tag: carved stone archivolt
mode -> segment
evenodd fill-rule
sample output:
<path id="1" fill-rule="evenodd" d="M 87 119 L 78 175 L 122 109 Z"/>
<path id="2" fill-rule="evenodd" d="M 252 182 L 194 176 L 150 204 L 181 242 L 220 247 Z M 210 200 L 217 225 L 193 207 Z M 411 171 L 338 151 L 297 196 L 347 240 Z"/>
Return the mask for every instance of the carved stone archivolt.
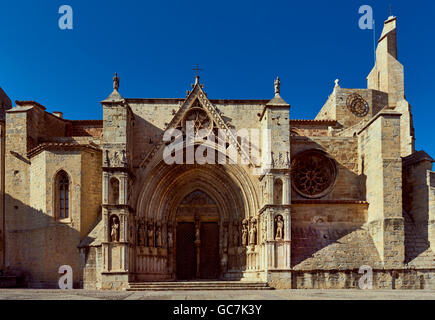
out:
<path id="1" fill-rule="evenodd" d="M 369 112 L 369 105 L 366 100 L 356 93 L 349 96 L 346 101 L 347 108 L 355 115 L 358 117 L 362 117 L 366 116 Z"/>
<path id="2" fill-rule="evenodd" d="M 335 161 L 326 155 L 323 151 L 317 150 L 310 150 L 299 153 L 293 160 L 291 168 L 292 181 L 292 185 L 295 191 L 305 198 L 320 198 L 330 193 L 332 190 L 336 181 L 337 171 Z"/>

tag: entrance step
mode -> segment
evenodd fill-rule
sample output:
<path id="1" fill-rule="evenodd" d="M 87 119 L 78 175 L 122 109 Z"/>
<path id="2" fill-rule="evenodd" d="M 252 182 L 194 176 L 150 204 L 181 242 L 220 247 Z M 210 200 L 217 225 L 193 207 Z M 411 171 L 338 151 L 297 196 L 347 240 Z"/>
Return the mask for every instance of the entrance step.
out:
<path id="1" fill-rule="evenodd" d="M 126 291 L 184 291 L 188 290 L 192 291 L 201 290 L 271 290 L 267 283 L 263 282 L 234 281 L 233 281 L 169 281 L 165 282 L 140 282 L 130 283 Z"/>
<path id="2" fill-rule="evenodd" d="M 19 287 L 18 282 L 18 280 L 16 276 L 0 276 L 0 288 L 14 288 Z"/>

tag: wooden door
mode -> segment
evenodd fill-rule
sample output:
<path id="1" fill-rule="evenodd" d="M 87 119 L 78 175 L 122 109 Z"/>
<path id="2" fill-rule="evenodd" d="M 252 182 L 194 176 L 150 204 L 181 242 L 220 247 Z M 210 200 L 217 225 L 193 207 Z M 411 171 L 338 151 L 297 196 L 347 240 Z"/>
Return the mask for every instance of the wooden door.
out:
<path id="1" fill-rule="evenodd" d="M 220 272 L 219 245 L 219 228 L 218 223 L 212 222 L 202 222 L 200 232 L 201 237 L 200 254 L 200 279 L 218 279 Z"/>
<path id="2" fill-rule="evenodd" d="M 191 280 L 195 278 L 195 267 L 196 263 L 195 254 L 195 248 L 194 244 L 195 236 L 195 230 L 194 223 L 186 222 L 180 222 L 177 224 L 176 237 L 176 271 L 178 280 Z"/>

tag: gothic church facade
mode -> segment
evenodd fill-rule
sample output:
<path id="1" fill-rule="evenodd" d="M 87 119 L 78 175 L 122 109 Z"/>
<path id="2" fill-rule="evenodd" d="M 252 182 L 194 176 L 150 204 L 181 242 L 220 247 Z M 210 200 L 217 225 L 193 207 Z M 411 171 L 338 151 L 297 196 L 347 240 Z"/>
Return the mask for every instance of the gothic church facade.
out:
<path id="1" fill-rule="evenodd" d="M 0 268 L 4 273 L 19 276 L 30 287 L 57 287 L 60 265 L 71 265 L 75 287 L 93 289 L 128 289 L 147 282 L 180 280 L 237 281 L 244 283 L 264 283 L 273 288 L 357 288 L 362 269 L 372 270 L 374 287 L 409 289 L 435 289 L 435 174 L 432 170 L 433 159 L 423 151 L 416 151 L 411 108 L 405 97 L 404 69 L 397 59 L 396 17 L 388 17 L 376 51 L 376 63 L 368 78 L 367 90 L 342 88 L 337 80 L 330 97 L 313 120 L 292 120 L 290 105 L 280 96 L 279 79 L 275 82 L 275 96 L 265 100 L 210 100 L 198 77 L 184 99 L 132 99 L 121 97 L 118 78 L 115 74 L 113 92 L 102 104 L 103 120 L 65 120 L 60 112 L 48 113 L 45 107 L 34 101 L 16 101 L 15 107 L 1 90 L 1 193 L 4 200 L 0 202 Z M 207 129 L 211 132 L 226 130 L 229 134 L 224 146 L 244 161 L 213 164 L 189 163 L 185 143 L 175 144 L 182 153 L 182 163 L 168 164 L 166 149 L 177 141 L 164 139 L 165 133 L 176 129 L 185 138 L 188 124 L 194 123 L 194 130 Z M 234 133 L 244 128 L 270 132 L 270 138 L 260 135 L 260 142 L 247 145 Z M 213 152 L 216 158 L 229 156 L 217 147 Z M 254 161 L 251 155 L 256 151 L 262 161 Z M 196 142 L 192 148 L 195 153 L 202 143 Z"/>

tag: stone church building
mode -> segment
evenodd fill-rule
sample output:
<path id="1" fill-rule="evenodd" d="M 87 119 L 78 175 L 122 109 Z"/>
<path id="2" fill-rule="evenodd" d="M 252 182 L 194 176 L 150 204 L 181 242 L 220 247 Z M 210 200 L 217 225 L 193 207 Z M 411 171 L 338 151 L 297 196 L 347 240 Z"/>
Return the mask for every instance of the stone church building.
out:
<path id="1" fill-rule="evenodd" d="M 397 59 L 396 17 L 388 17 L 376 51 L 376 63 L 368 76 L 366 89 L 343 89 L 337 80 L 332 92 L 314 120 L 297 120 L 291 118 L 291 94 L 280 93 L 280 79 L 275 80 L 275 94 L 264 100 L 213 100 L 198 77 L 183 99 L 132 99 L 122 97 L 117 74 L 113 79 L 114 91 L 102 102 L 103 120 L 66 120 L 60 112 L 49 113 L 44 106 L 34 101 L 16 101 L 14 108 L 4 92 L 0 90 L 1 155 L 0 248 L 0 269 L 4 275 L 18 276 L 28 287 L 58 287 L 59 266 L 71 265 L 75 288 L 102 289 L 145 289 L 153 283 L 200 280 L 214 281 L 215 285 L 228 279 L 238 288 L 266 285 L 273 288 L 358 288 L 363 273 L 373 274 L 373 288 L 435 289 L 435 173 L 431 172 L 433 160 L 429 155 L 414 148 L 415 138 L 411 108 L 405 97 L 404 68 Z M 228 133 L 225 142 L 208 154 L 227 161 L 216 163 L 191 161 L 188 148 L 196 155 L 205 155 L 201 148 L 205 139 L 196 139 L 189 147 L 187 142 L 189 125 L 196 136 L 205 129 L 217 136 L 219 130 Z M 230 161 L 227 150 L 232 150 L 239 161 Z M 181 152 L 181 161 L 170 163 L 175 153 Z M 238 134 L 243 130 L 252 134 L 249 139 Z M 167 139 L 168 132 L 180 133 Z M 259 139 L 252 138 L 258 132 Z"/>

